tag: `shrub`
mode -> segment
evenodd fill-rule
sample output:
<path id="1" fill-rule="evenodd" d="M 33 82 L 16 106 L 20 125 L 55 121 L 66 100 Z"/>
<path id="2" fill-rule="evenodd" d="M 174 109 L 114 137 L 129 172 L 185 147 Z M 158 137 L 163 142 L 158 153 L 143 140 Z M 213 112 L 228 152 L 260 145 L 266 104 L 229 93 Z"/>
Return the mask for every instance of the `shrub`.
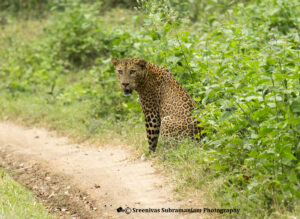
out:
<path id="1" fill-rule="evenodd" d="M 115 122 L 129 119 L 136 122 L 141 120 L 140 107 L 134 98 L 124 99 L 110 63 L 110 57 L 140 57 L 156 64 L 168 67 L 177 79 L 188 91 L 196 101 L 195 116 L 204 128 L 206 135 L 201 142 L 201 146 L 184 141 L 179 147 L 167 147 L 162 149 L 162 161 L 171 163 L 171 167 L 190 185 L 200 188 L 205 182 L 201 174 L 191 174 L 191 172 L 209 171 L 208 180 L 219 179 L 224 183 L 216 186 L 213 190 L 223 205 L 241 205 L 245 216 L 270 215 L 278 209 L 292 210 L 299 199 L 300 119 L 299 66 L 299 8 L 296 0 L 288 1 L 267 0 L 263 1 L 254 0 L 228 5 L 216 13 L 209 13 L 220 1 L 202 1 L 207 12 L 196 16 L 201 22 L 194 23 L 184 15 L 186 7 L 191 7 L 187 1 L 153 1 L 140 1 L 138 6 L 143 15 L 137 14 L 123 23 L 118 23 L 113 26 L 104 22 L 100 16 L 101 10 L 98 4 L 90 4 L 74 2 L 65 5 L 65 10 L 55 12 L 41 42 L 35 43 L 15 49 L 13 57 L 0 70 L 2 88 L 12 92 L 50 93 L 53 103 L 69 105 L 75 102 L 88 102 L 91 106 L 89 116 L 96 120 L 102 118 Z M 261 210 L 246 211 L 249 206 Z"/>
<path id="2" fill-rule="evenodd" d="M 68 6 L 63 13 L 59 12 L 54 13 L 55 18 L 52 24 L 47 28 L 47 33 L 51 39 L 49 43 L 53 50 L 59 58 L 67 61 L 72 65 L 80 66 L 92 64 L 93 62 L 100 54 L 105 52 L 102 40 L 104 34 L 101 29 L 102 23 L 98 16 L 100 4 L 94 4 L 90 5 L 74 2 Z"/>

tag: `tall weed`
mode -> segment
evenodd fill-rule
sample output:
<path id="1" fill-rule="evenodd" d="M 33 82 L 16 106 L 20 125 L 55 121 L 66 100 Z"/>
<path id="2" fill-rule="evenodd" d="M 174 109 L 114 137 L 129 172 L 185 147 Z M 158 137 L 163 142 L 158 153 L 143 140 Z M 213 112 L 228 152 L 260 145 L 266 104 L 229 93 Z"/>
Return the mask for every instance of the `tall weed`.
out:
<path id="1" fill-rule="evenodd" d="M 223 206 L 240 206 L 245 216 L 271 216 L 293 210 L 299 201 L 300 117 L 300 81 L 299 69 L 300 63 L 299 16 L 300 12 L 299 3 L 295 0 L 288 1 L 270 0 L 259 1 L 255 0 L 230 4 L 225 1 L 201 1 L 200 7 L 206 12 L 191 18 L 185 15 L 187 9 L 193 5 L 185 1 L 141 1 L 137 3 L 139 11 L 125 22 L 111 25 L 103 19 L 100 5 L 75 2 L 66 5 L 64 11 L 55 11 L 44 33 L 41 37 L 41 42 L 29 42 L 19 47 L 16 42 L 12 42 L 10 50 L 16 55 L 12 58 L 3 57 L 8 61 L 2 64 L 0 72 L 0 88 L 17 96 L 19 92 L 31 95 L 41 94 L 47 98 L 49 104 L 69 105 L 75 103 L 89 104 L 90 110 L 87 117 L 94 119 L 96 123 L 86 123 L 86 128 L 95 132 L 101 130 L 93 128 L 102 117 L 113 122 L 128 120 L 141 123 L 142 117 L 136 97 L 123 98 L 110 62 L 110 57 L 140 57 L 156 64 L 168 67 L 177 79 L 188 91 L 196 101 L 197 107 L 195 116 L 204 128 L 206 135 L 199 144 L 185 141 L 176 146 L 160 145 L 160 158 L 189 185 L 198 188 L 214 180 L 222 183 L 215 184 L 213 191 Z M 216 13 L 210 12 L 217 8 Z"/>

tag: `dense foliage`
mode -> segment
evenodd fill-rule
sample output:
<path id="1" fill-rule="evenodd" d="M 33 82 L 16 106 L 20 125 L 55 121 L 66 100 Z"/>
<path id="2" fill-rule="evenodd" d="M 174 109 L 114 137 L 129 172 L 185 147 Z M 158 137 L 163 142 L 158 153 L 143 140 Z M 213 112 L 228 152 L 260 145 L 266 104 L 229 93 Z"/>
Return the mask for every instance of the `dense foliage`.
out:
<path id="1" fill-rule="evenodd" d="M 131 120 L 136 121 L 141 119 L 140 108 L 134 97 L 125 99 L 120 90 L 110 62 L 110 57 L 140 57 L 159 65 L 163 65 L 170 69 L 180 83 L 190 92 L 197 103 L 195 114 L 205 129 L 206 137 L 198 144 L 189 143 L 163 149 L 162 159 L 171 165 L 199 171 L 208 170 L 209 179 L 222 177 L 223 183 L 214 190 L 223 205 L 240 205 L 245 208 L 252 206 L 261 208 L 248 214 L 266 215 L 278 211 L 278 207 L 292 211 L 300 197 L 299 187 L 300 165 L 300 39 L 300 6 L 297 0 L 254 0 L 231 3 L 224 1 L 161 1 L 157 0 L 147 1 L 140 0 L 135 3 L 137 11 L 115 22 L 102 15 L 101 5 L 98 1 L 83 3 L 72 1 L 63 5 L 65 11 L 57 10 L 62 4 L 58 0 L 40 41 L 30 41 L 21 45 L 13 39 L 9 39 L 11 45 L 2 51 L 0 73 L 0 89 L 17 97 L 21 92 L 30 95 L 44 95 L 49 99 L 48 104 L 70 104 L 74 102 L 91 101 L 89 116 L 97 120 L 104 117 L 114 121 Z M 186 182 L 201 187 L 203 179 L 199 180 L 199 175 L 184 175 Z"/>
<path id="2" fill-rule="evenodd" d="M 60 10 L 64 10 L 68 8 L 68 5 L 73 3 L 73 0 L 41 0 L 2 0 L 0 3 L 0 12 L 9 12 L 15 14 L 25 15 L 31 17 L 39 17 L 46 14 L 50 11 L 59 9 Z M 86 3 L 93 3 L 97 2 L 102 4 L 104 11 L 114 7 L 118 7 L 131 8 L 135 7 L 137 4 L 135 0 L 105 0 L 101 1 L 95 0 L 82 0 L 77 2 Z"/>

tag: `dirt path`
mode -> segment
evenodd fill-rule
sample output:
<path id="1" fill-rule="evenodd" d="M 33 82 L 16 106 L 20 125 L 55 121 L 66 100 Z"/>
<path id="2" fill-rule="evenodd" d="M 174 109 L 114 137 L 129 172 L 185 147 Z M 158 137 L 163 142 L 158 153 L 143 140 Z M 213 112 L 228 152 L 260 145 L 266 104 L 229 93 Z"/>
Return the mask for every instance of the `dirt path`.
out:
<path id="1" fill-rule="evenodd" d="M 141 209 L 156 208 L 162 210 L 162 208 L 197 207 L 190 204 L 174 201 L 171 188 L 168 184 L 166 179 L 153 168 L 150 161 L 133 160 L 129 152 L 121 146 L 117 147 L 108 145 L 98 148 L 74 144 L 70 144 L 67 138 L 56 137 L 54 133 L 42 129 L 22 127 L 9 122 L 0 122 L 0 166 L 17 173 L 14 178 L 30 189 L 38 197 L 42 200 L 50 211 L 56 212 L 63 217 L 84 218 L 200 218 L 200 213 L 187 214 L 165 213 L 133 213 L 127 214 L 123 211 L 118 213 L 116 209 L 120 207 L 129 211 L 135 208 Z"/>

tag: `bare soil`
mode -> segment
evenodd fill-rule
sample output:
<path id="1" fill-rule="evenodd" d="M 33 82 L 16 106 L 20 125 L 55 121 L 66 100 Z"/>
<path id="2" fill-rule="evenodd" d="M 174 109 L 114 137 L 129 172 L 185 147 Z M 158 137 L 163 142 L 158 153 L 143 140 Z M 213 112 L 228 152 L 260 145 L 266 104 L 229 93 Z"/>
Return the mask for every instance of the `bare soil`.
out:
<path id="1" fill-rule="evenodd" d="M 0 166 L 10 172 L 16 180 L 31 190 L 37 198 L 41 200 L 49 211 L 63 218 L 199 218 L 203 216 L 199 213 L 188 214 L 168 213 L 135 213 L 117 212 L 118 207 L 127 208 L 128 212 L 134 208 L 142 209 L 155 208 L 202 208 L 190 202 L 176 201 L 167 178 L 156 169 L 149 160 L 143 161 L 139 159 L 133 159 L 131 152 L 123 146 L 106 145 L 99 147 L 81 144 L 71 144 L 69 138 L 59 137 L 54 133 L 40 128 L 26 128 L 10 122 L 0 122 Z"/>

